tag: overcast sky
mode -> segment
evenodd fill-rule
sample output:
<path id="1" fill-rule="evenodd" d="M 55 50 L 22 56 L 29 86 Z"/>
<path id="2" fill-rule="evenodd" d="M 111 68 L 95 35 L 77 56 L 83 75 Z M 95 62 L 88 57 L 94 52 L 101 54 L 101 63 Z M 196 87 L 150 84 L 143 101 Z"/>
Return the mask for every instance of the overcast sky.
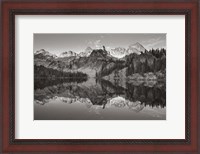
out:
<path id="1" fill-rule="evenodd" d="M 65 51 L 67 51 L 71 50 L 75 52 L 79 53 L 83 51 L 88 47 L 95 48 L 102 48 L 103 44 L 105 46 L 107 50 L 109 50 L 118 47 L 123 47 L 127 49 L 129 45 L 139 42 L 141 44 L 148 50 L 152 48 L 166 48 L 166 34 L 133 34 L 104 34 L 100 33 L 102 34 L 34 34 L 34 52 L 41 49 L 44 49 L 54 54 L 59 54 Z"/>

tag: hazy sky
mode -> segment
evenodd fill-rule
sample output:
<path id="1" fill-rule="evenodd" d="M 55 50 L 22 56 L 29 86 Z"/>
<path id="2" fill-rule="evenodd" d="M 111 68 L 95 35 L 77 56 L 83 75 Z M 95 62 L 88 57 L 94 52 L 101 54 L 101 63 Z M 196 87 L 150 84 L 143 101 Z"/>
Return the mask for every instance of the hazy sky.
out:
<path id="1" fill-rule="evenodd" d="M 123 47 L 127 49 L 129 45 L 139 42 L 141 44 L 148 50 L 152 48 L 166 48 L 166 34 L 134 34 L 136 33 L 130 34 L 104 34 L 100 33 L 102 34 L 34 34 L 34 52 L 41 49 L 44 49 L 54 54 L 59 54 L 62 52 L 71 50 L 75 52 L 79 53 L 85 50 L 88 46 L 94 49 L 95 48 L 102 48 L 103 44 L 105 46 L 107 50 L 109 50 L 118 47 Z"/>

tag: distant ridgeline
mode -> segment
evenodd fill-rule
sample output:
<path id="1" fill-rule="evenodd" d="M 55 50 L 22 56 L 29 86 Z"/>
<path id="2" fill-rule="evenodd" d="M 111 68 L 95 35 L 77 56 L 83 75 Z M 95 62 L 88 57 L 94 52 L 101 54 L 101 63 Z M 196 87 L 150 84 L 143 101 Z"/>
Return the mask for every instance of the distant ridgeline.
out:
<path id="1" fill-rule="evenodd" d="M 35 77 L 45 76 L 49 76 L 60 77 L 60 76 L 67 77 L 94 77 L 107 79 L 120 78 L 126 78 L 132 80 L 165 80 L 166 72 L 166 49 L 152 49 L 147 51 L 141 44 L 137 43 L 132 45 L 127 49 L 119 47 L 111 50 L 112 51 L 107 51 L 105 47 L 101 49 L 92 49 L 88 46 L 85 51 L 78 54 L 72 51 L 67 51 L 63 53 L 59 56 L 54 55 L 43 49 L 39 50 L 34 53 L 34 68 Z"/>

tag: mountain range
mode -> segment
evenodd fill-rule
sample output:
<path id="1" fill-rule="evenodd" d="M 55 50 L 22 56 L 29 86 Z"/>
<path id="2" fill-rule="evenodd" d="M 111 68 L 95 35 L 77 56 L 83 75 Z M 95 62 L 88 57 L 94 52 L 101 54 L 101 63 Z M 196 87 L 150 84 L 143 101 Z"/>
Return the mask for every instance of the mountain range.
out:
<path id="1" fill-rule="evenodd" d="M 91 47 L 87 47 L 84 52 L 78 53 L 72 51 L 68 51 L 64 52 L 57 56 L 43 49 L 39 50 L 34 53 L 34 65 L 37 66 L 43 65 L 42 66 L 64 72 L 81 72 L 86 74 L 90 77 L 105 77 L 110 79 L 123 76 L 124 77 L 132 76 L 137 73 L 143 74 L 150 72 L 160 72 L 162 75 L 166 68 L 166 49 L 159 49 L 147 51 L 140 43 L 136 43 L 131 45 L 127 49 L 120 47 L 118 47 L 109 51 L 105 50 L 107 49 L 103 45 L 103 49 L 92 49 Z"/>
<path id="2" fill-rule="evenodd" d="M 127 49 L 122 47 L 118 47 L 110 50 L 111 51 L 107 51 L 108 53 L 109 54 L 114 57 L 119 58 L 125 57 L 125 56 L 130 54 L 133 53 L 140 54 L 145 52 L 146 50 L 141 44 L 137 42 L 137 43 L 130 45 Z M 61 54 L 57 55 L 52 54 L 44 49 L 41 49 L 35 52 L 34 55 L 43 54 L 45 56 L 62 57 L 62 58 L 65 57 L 77 56 L 80 57 L 86 57 L 90 56 L 91 52 L 92 54 L 93 49 L 91 47 L 87 47 L 85 50 L 85 51 L 78 53 L 71 51 L 72 50 L 62 52 Z"/>

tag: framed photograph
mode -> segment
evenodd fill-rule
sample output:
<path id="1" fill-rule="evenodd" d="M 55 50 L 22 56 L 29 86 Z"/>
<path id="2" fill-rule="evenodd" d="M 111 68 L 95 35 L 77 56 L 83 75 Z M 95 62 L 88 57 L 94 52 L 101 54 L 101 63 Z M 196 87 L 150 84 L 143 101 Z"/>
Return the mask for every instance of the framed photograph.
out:
<path id="1" fill-rule="evenodd" d="M 2 62 L 1 66 L 2 74 L 1 84 L 2 108 L 2 152 L 116 152 L 182 152 L 191 153 L 199 151 L 198 143 L 198 97 L 198 1 L 176 2 L 144 2 L 130 1 L 124 2 L 120 1 L 112 2 L 67 2 L 39 1 L 25 2 L 3 1 L 2 6 Z"/>

